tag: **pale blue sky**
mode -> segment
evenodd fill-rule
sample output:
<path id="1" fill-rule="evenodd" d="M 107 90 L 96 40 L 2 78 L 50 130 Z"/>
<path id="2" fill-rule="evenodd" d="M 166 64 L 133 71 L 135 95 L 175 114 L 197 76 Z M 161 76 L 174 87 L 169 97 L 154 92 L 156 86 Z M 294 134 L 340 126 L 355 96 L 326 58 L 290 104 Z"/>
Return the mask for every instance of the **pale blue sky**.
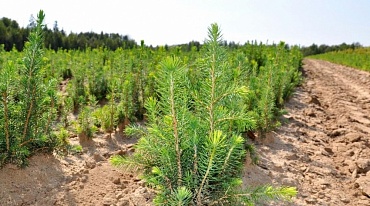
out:
<path id="1" fill-rule="evenodd" d="M 46 22 L 49 28 L 53 27 L 54 21 L 58 21 L 59 28 L 68 32 L 85 32 L 89 31 L 111 33 L 118 33 L 129 36 L 139 42 L 142 38 L 147 45 L 181 44 L 194 40 L 203 42 L 207 35 L 207 27 L 212 23 L 216 22 L 221 26 L 225 40 L 243 43 L 248 40 L 255 40 L 272 43 L 282 40 L 289 44 L 309 45 L 313 43 L 333 45 L 334 44 L 359 42 L 363 45 L 370 46 L 370 0 L 227 0 L 134 0 L 130 1 L 122 0 L 107 0 L 103 1 L 91 0 L 40 0 L 36 1 L 26 0 L 0 0 L 0 17 L 7 17 L 17 21 L 22 26 L 27 26 L 32 13 L 35 17 L 40 8 L 44 10 L 46 15 Z"/>

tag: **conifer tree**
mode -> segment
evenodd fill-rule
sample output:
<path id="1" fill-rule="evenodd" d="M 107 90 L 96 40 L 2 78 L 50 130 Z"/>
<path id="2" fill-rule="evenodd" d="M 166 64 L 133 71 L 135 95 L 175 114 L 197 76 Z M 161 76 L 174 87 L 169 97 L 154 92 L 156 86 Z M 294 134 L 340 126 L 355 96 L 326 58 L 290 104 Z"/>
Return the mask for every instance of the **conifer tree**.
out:
<path id="1" fill-rule="evenodd" d="M 36 24 L 29 36 L 29 42 L 26 43 L 24 54 L 23 63 L 18 70 L 19 77 L 16 76 L 16 70 L 15 65 L 10 62 L 6 68 L 1 71 L 0 84 L 0 88 L 2 96 L 1 113 L 1 119 L 4 120 L 1 126 L 5 135 L 6 148 L 5 152 L 0 144 L 0 150 L 2 158 L 2 162 L 10 161 L 22 166 L 27 164 L 26 158 L 39 148 L 48 148 L 52 149 L 57 144 L 57 140 L 50 134 L 52 122 L 55 120 L 56 112 L 56 81 L 53 79 L 46 79 L 43 75 L 43 66 L 45 60 L 43 56 L 43 31 L 44 25 L 43 23 L 45 15 L 41 9 L 37 16 Z M 0 143 L 2 142 L 4 136 L 0 136 Z"/>
<path id="2" fill-rule="evenodd" d="M 136 134 L 141 136 L 136 146 L 135 153 L 130 157 L 114 156 L 110 161 L 117 166 L 125 166 L 132 169 L 139 169 L 143 171 L 143 177 L 148 184 L 159 191 L 153 202 L 158 205 L 251 205 L 261 200 L 272 199 L 288 199 L 296 193 L 295 188 L 275 188 L 267 186 L 259 187 L 253 190 L 240 191 L 240 187 L 242 183 L 241 174 L 245 157 L 244 140 L 239 134 L 240 132 L 254 127 L 254 120 L 247 115 L 243 105 L 243 98 L 247 92 L 246 88 L 235 83 L 228 74 L 232 72 L 226 62 L 226 52 L 221 46 L 222 38 L 220 30 L 217 24 L 212 24 L 209 30 L 209 38 L 206 42 L 203 58 L 199 62 L 199 80 L 201 84 L 195 87 L 190 83 L 187 69 L 179 59 L 175 57 L 166 59 L 161 63 L 161 67 L 157 76 L 158 99 L 150 98 L 146 101 L 145 107 L 147 111 L 148 121 L 146 127 L 132 126 L 126 129 L 126 133 L 130 135 Z"/>

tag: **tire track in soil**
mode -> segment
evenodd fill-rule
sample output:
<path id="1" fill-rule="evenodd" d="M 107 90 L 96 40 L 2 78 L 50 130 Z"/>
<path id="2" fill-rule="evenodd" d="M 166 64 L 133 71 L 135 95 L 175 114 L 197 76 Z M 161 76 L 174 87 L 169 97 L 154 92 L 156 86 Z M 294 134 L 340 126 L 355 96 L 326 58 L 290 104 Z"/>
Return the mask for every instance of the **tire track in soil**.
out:
<path id="1" fill-rule="evenodd" d="M 265 139 L 257 144 L 257 148 L 261 157 L 260 161 L 257 166 L 247 166 L 243 177 L 245 185 L 254 185 L 265 183 L 276 185 L 285 185 L 296 186 L 299 193 L 292 203 L 281 205 L 370 205 L 370 77 L 369 73 L 319 60 L 305 59 L 303 69 L 304 81 L 286 105 L 288 114 L 284 116 L 285 123 L 277 131 L 273 132 Z"/>

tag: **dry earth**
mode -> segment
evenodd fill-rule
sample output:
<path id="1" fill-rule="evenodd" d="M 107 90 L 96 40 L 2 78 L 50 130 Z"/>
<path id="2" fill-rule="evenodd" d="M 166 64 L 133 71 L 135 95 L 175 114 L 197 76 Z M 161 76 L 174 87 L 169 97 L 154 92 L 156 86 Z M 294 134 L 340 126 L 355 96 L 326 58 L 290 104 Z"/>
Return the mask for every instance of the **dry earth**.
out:
<path id="1" fill-rule="evenodd" d="M 38 205 L 42 206 L 55 205 L 66 205 L 70 206 L 79 205 L 89 205 L 94 206 L 98 205 L 141 206 L 150 205 L 153 198 L 153 194 L 136 175 L 128 172 L 124 172 L 120 169 L 112 167 L 108 160 L 113 154 L 129 154 L 135 151 L 133 147 L 136 140 L 125 138 L 117 134 L 110 138 L 108 134 L 100 134 L 89 143 L 83 144 L 83 150 L 82 154 L 69 155 L 65 157 L 59 157 L 51 155 L 37 155 L 31 158 L 29 167 L 23 169 L 19 169 L 13 165 L 8 165 L 0 171 L 0 205 Z M 73 136 L 70 143 L 78 143 L 78 138 Z"/>
<path id="2" fill-rule="evenodd" d="M 303 71 L 305 78 L 304 83 L 297 90 L 286 106 L 288 114 L 283 117 L 284 125 L 256 145 L 260 155 L 260 163 L 255 166 L 247 165 L 243 177 L 245 185 L 258 185 L 266 183 L 276 185 L 289 185 L 298 187 L 299 195 L 290 203 L 277 203 L 283 205 L 370 205 L 370 144 L 369 140 L 370 126 L 370 74 L 360 71 L 322 61 L 305 59 Z M 83 146 L 84 150 L 82 154 L 70 155 L 66 157 L 57 157 L 50 155 L 36 155 L 30 159 L 30 166 L 21 170 L 12 165 L 8 165 L 0 170 L 0 205 L 141 205 L 150 205 L 154 193 L 143 184 L 135 175 L 113 167 L 106 160 L 113 154 L 118 153 L 122 154 L 135 152 L 132 147 L 135 141 L 115 134 L 111 139 L 108 135 L 100 134 L 89 144 Z M 77 142 L 76 136 L 70 141 Z"/>
<path id="3" fill-rule="evenodd" d="M 370 80 L 370 74 L 365 72 L 319 60 L 305 59 L 303 69 L 305 79 L 301 87 L 297 88 L 295 93 L 286 106 L 288 113 L 285 117 L 285 124 L 275 132 L 271 133 L 267 139 L 257 145 L 261 160 L 258 166 L 248 166 L 244 175 L 245 185 L 252 184 L 268 183 L 276 185 L 289 185 L 298 187 L 299 194 L 291 204 L 286 203 L 282 205 L 370 205 Z"/>

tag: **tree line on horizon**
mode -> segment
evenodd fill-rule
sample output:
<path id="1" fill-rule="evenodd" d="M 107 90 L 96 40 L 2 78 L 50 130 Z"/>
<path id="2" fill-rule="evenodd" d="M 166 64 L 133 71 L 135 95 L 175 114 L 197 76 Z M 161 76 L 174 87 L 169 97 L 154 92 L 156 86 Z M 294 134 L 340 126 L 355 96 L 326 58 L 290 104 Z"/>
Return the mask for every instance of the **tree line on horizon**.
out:
<path id="1" fill-rule="evenodd" d="M 110 50 L 115 50 L 119 48 L 129 49 L 137 46 L 137 43 L 127 35 L 121 35 L 117 33 L 110 33 L 110 34 L 101 32 L 100 34 L 93 32 L 84 32 L 67 34 L 62 28 L 60 31 L 56 20 L 52 29 L 46 26 L 43 28 L 44 38 L 44 47 L 57 51 L 58 49 L 77 50 L 84 50 L 87 48 L 95 48 L 104 47 Z M 8 18 L 4 17 L 0 19 L 0 44 L 3 44 L 5 51 L 9 51 L 14 48 L 22 52 L 31 30 L 36 26 L 32 16 L 30 22 L 25 28 L 19 26 L 17 22 Z"/>
<path id="2" fill-rule="evenodd" d="M 141 40 L 140 45 L 134 40 L 130 39 L 128 35 L 121 35 L 117 33 L 106 33 L 84 32 L 67 34 L 62 28 L 61 31 L 58 27 L 57 21 L 55 21 L 52 29 L 45 26 L 44 29 L 44 46 L 55 51 L 60 49 L 73 50 L 82 50 L 98 48 L 102 47 L 114 51 L 119 48 L 130 49 L 140 46 L 144 46 L 144 40 Z M 0 45 L 3 44 L 5 52 L 16 48 L 19 51 L 23 51 L 26 42 L 30 33 L 31 29 L 35 27 L 34 18 L 31 16 L 29 24 L 24 28 L 19 26 L 19 24 L 14 20 L 4 17 L 0 19 Z M 307 47 L 303 46 L 301 49 L 303 56 L 308 56 L 336 51 L 359 48 L 363 46 L 357 42 L 350 44 L 343 43 L 339 45 L 313 44 Z M 164 47 L 167 51 L 171 47 L 175 46 L 184 51 L 190 51 L 195 46 L 198 51 L 202 45 L 199 41 L 190 41 L 189 43 L 170 46 L 165 44 Z M 241 45 L 232 41 L 228 42 L 223 40 L 222 45 L 233 49 L 238 49 Z M 154 47 L 150 45 L 149 47 L 153 49 L 158 49 L 158 46 Z"/>
<path id="3" fill-rule="evenodd" d="M 137 46 L 137 43 L 127 35 L 121 35 L 117 33 L 110 33 L 110 34 L 101 32 L 100 34 L 93 32 L 84 32 L 67 34 L 63 29 L 59 30 L 57 21 L 55 21 L 52 29 L 46 26 L 43 28 L 44 38 L 44 47 L 57 51 L 58 49 L 77 50 L 84 50 L 87 48 L 95 48 L 104 47 L 113 50 L 120 48 L 128 49 Z M 25 42 L 27 41 L 31 30 L 36 26 L 32 16 L 30 22 L 25 28 L 19 26 L 18 22 L 5 17 L 0 19 L 0 44 L 3 44 L 5 51 L 9 51 L 14 48 L 19 51 L 23 51 Z"/>
<path id="4" fill-rule="evenodd" d="M 60 49 L 73 50 L 81 50 L 83 51 L 87 49 L 104 48 L 114 51 L 119 48 L 126 49 L 131 49 L 135 47 L 144 46 L 144 40 L 138 43 L 127 35 L 121 35 L 117 33 L 104 33 L 103 30 L 100 34 L 93 32 L 84 32 L 67 34 L 63 29 L 59 29 L 57 21 L 55 21 L 52 29 L 46 26 L 43 28 L 44 40 L 44 47 L 56 51 Z M 34 18 L 31 16 L 29 24 L 25 28 L 18 26 L 20 25 L 16 21 L 6 17 L 0 18 L 0 45 L 3 45 L 5 51 L 9 51 L 15 49 L 19 51 L 23 51 L 30 32 L 35 26 Z M 197 41 L 190 41 L 189 43 L 177 45 L 182 51 L 190 51 L 195 46 L 198 52 L 202 44 Z M 224 45 L 234 48 L 238 45 L 234 42 L 229 42 L 225 41 Z M 164 45 L 164 49 L 168 50 L 174 46 Z M 153 49 L 158 49 L 158 46 L 154 47 L 151 44 L 149 47 Z"/>
<path id="5" fill-rule="evenodd" d="M 354 42 L 356 43 L 348 44 L 344 43 L 337 45 L 331 45 L 331 46 L 324 44 L 318 45 L 313 43 L 313 44 L 307 47 L 301 47 L 301 51 L 304 57 L 305 56 L 309 56 L 326 53 L 336 51 L 341 51 L 350 49 L 354 49 L 364 47 L 358 42 Z"/>

